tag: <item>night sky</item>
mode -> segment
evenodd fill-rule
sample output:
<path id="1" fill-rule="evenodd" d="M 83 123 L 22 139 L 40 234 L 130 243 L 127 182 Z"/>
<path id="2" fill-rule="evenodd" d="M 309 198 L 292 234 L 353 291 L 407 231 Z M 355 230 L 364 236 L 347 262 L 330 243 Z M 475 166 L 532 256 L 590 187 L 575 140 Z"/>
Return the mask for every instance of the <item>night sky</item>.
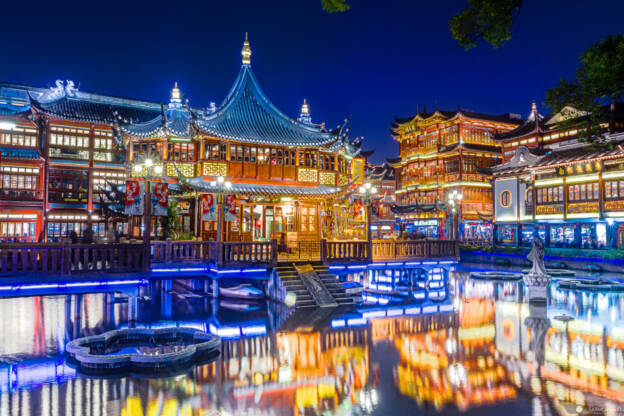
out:
<path id="1" fill-rule="evenodd" d="M 286 114 L 297 117 L 304 97 L 308 100 L 314 122 L 326 121 L 327 127 L 334 127 L 351 114 L 352 136 L 365 136 L 365 148 L 377 148 L 372 160 L 376 163 L 396 154 L 399 149 L 388 133 L 393 116 L 407 117 L 419 110 L 464 108 L 494 114 L 512 112 L 527 115 L 532 99 L 541 107 L 545 90 L 562 77 L 573 77 L 581 51 L 602 37 L 623 31 L 624 1 L 526 0 L 510 41 L 496 51 L 486 44 L 467 52 L 458 47 L 448 30 L 448 19 L 466 4 L 467 0 L 439 1 L 351 0 L 351 11 L 330 16 L 321 10 L 320 0 L 258 1 L 205 1 L 128 2 L 83 2 L 79 3 L 4 1 L 0 13 L 0 81 L 48 87 L 58 78 L 74 80 L 85 91 L 168 103 L 170 89 L 176 80 L 193 107 L 208 106 L 211 101 L 220 104 L 234 81 L 241 64 L 240 52 L 245 32 L 249 32 L 254 72 L 268 97 Z"/>

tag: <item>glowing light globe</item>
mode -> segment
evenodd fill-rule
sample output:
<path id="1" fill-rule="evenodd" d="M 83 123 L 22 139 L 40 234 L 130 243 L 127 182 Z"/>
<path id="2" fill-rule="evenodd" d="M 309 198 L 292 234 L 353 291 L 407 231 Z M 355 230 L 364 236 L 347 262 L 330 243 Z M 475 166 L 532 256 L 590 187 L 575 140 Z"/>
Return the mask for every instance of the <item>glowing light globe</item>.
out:
<path id="1" fill-rule="evenodd" d="M 289 307 L 294 307 L 296 302 L 296 293 L 292 292 L 288 292 L 284 300 L 285 305 Z"/>

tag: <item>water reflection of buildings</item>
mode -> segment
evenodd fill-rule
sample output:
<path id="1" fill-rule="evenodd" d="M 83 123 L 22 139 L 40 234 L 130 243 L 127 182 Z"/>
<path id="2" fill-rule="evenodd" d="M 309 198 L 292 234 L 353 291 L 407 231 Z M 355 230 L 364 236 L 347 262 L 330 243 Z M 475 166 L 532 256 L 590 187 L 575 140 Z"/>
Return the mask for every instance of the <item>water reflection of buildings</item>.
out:
<path id="1" fill-rule="evenodd" d="M 493 288 L 466 286 L 463 281 L 462 293 L 458 294 L 457 310 L 453 313 L 436 315 L 416 323 L 400 320 L 395 322 L 394 340 L 400 355 L 400 362 L 396 374 L 396 383 L 400 392 L 415 399 L 420 404 L 431 404 L 438 410 L 449 404 L 453 404 L 463 411 L 471 407 L 516 398 L 516 390 L 508 380 L 507 370 L 495 358 L 494 298 L 489 295 Z"/>

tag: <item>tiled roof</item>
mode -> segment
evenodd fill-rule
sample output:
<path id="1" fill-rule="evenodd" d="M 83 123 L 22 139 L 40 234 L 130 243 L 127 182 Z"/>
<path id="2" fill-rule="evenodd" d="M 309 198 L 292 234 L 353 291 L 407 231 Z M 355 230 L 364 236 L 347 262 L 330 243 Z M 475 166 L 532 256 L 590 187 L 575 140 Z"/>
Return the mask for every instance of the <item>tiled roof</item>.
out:
<path id="1" fill-rule="evenodd" d="M 171 106 L 171 105 L 155 118 L 144 123 L 119 124 L 120 128 L 124 133 L 135 136 L 144 137 L 167 135 L 178 137 L 190 137 L 191 114 L 188 108 L 184 106 Z M 163 115 L 165 120 L 163 123 Z"/>
<path id="2" fill-rule="evenodd" d="M 120 122 L 126 123 L 137 122 L 141 123 L 152 119 L 159 114 L 159 112 L 145 108 L 117 105 L 101 102 L 91 101 L 75 97 L 65 96 L 52 102 L 42 103 L 31 97 L 31 104 L 36 110 L 55 117 L 74 120 L 109 124 Z"/>
<path id="3" fill-rule="evenodd" d="M 530 114 L 528 118 L 519 126 L 513 130 L 495 135 L 495 140 L 501 140 L 518 138 L 523 137 L 530 134 L 534 132 L 538 132 L 544 130 L 544 116 L 538 113 L 536 106 L 534 105 Z"/>
<path id="4" fill-rule="evenodd" d="M 401 125 L 411 121 L 418 117 L 422 119 L 427 119 L 437 113 L 446 119 L 450 119 L 461 114 L 465 117 L 482 120 L 514 124 L 518 124 L 521 120 L 519 117 L 510 113 L 499 115 L 493 115 L 467 110 L 459 109 L 455 111 L 437 110 L 433 112 L 425 112 L 427 111 L 419 112 L 412 117 L 402 118 L 394 117 L 394 121 L 391 123 L 391 127 L 395 129 Z"/>
<path id="5" fill-rule="evenodd" d="M 253 143 L 305 146 L 322 146 L 330 144 L 338 139 L 337 135 L 299 122 L 288 117 L 275 107 L 263 93 L 249 65 L 243 65 L 233 87 L 220 107 L 213 114 L 206 114 L 197 118 L 196 124 L 200 131 L 221 138 Z"/>
<path id="6" fill-rule="evenodd" d="M 281 196 L 285 195 L 302 196 L 318 196 L 337 195 L 344 191 L 344 187 L 336 187 L 320 185 L 307 187 L 303 186 L 270 185 L 265 184 L 232 183 L 232 187 L 227 192 L 238 193 L 253 195 L 262 195 Z M 212 181 L 205 180 L 202 176 L 186 179 L 182 179 L 183 184 L 195 190 L 205 192 L 213 192 L 217 193 L 217 187 L 212 185 Z"/>

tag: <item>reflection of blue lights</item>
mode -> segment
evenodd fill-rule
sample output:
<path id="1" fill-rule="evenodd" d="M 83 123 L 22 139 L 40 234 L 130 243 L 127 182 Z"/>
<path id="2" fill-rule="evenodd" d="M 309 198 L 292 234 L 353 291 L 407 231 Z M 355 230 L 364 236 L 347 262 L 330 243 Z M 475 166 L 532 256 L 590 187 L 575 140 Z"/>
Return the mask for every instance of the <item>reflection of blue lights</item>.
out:
<path id="1" fill-rule="evenodd" d="M 267 334 L 267 330 L 266 326 L 262 325 L 256 325 L 254 326 L 242 327 L 242 334 L 246 336 L 263 335 Z"/>
<path id="2" fill-rule="evenodd" d="M 362 315 L 365 319 L 376 318 L 384 317 L 386 316 L 386 312 L 382 310 L 377 310 L 379 311 L 369 311 L 362 313 Z"/>
<path id="3" fill-rule="evenodd" d="M 368 266 L 364 265 L 351 265 L 346 267 L 349 269 L 364 269 Z"/>
<path id="4" fill-rule="evenodd" d="M 67 282 L 57 283 L 35 284 L 17 284 L 0 286 L 0 291 L 23 291 L 47 289 L 62 290 L 74 288 L 102 288 L 114 286 L 145 284 L 149 281 L 145 279 L 136 279 L 134 280 L 124 280 L 108 281 L 104 280 L 100 281 L 80 282 Z"/>
<path id="5" fill-rule="evenodd" d="M 452 304 L 445 304 L 439 306 L 439 312 L 449 312 L 454 310 L 454 308 Z"/>
<path id="6" fill-rule="evenodd" d="M 362 318 L 350 318 L 352 319 L 348 319 L 347 322 L 348 326 L 357 326 L 366 325 L 367 322 L 366 319 Z"/>
<path id="7" fill-rule="evenodd" d="M 366 302 L 373 303 L 381 304 L 384 305 L 389 303 L 389 299 L 383 298 L 368 294 L 364 294 L 362 299 Z"/>
<path id="8" fill-rule="evenodd" d="M 387 316 L 390 317 L 402 316 L 403 314 L 403 309 L 389 309 L 387 312 Z"/>
<path id="9" fill-rule="evenodd" d="M 338 266 L 329 266 L 328 269 L 333 270 L 341 270 L 346 268 L 346 266 L 340 265 Z"/>
<path id="10" fill-rule="evenodd" d="M 346 323 L 344 319 L 340 319 L 338 320 L 332 320 L 331 323 L 331 327 L 334 328 L 344 328 L 346 325 Z"/>
<path id="11" fill-rule="evenodd" d="M 413 297 L 416 299 L 425 299 L 426 295 L 424 292 L 417 292 L 413 294 Z"/>
<path id="12" fill-rule="evenodd" d="M 405 262 L 406 267 L 407 266 L 414 265 L 419 265 L 422 263 L 418 261 L 413 261 L 415 262 Z"/>
<path id="13" fill-rule="evenodd" d="M 386 266 L 402 266 L 403 264 L 403 262 L 398 262 L 394 263 L 386 263 Z"/>
<path id="14" fill-rule="evenodd" d="M 427 306 L 423 306 L 422 308 L 422 312 L 426 314 L 433 313 L 437 312 L 438 308 L 438 306 L 436 305 L 431 305 Z"/>
<path id="15" fill-rule="evenodd" d="M 211 268 L 210 271 L 214 273 L 221 274 L 228 274 L 241 273 L 241 269 L 222 270 Z"/>
<path id="16" fill-rule="evenodd" d="M 265 268 L 259 268 L 255 269 L 244 269 L 243 268 L 242 273 L 254 273 L 267 272 L 267 269 Z"/>
<path id="17" fill-rule="evenodd" d="M 417 315 L 421 313 L 421 308 L 419 307 L 411 307 L 409 308 L 405 308 L 405 310 L 404 311 L 406 315 Z"/>

